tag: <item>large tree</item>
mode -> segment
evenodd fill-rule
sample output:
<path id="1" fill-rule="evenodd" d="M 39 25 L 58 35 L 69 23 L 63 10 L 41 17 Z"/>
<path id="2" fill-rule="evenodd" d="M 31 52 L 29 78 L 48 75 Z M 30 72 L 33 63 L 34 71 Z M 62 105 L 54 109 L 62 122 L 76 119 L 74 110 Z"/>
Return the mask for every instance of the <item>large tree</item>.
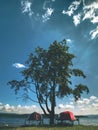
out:
<path id="1" fill-rule="evenodd" d="M 62 98 L 71 94 L 72 94 L 75 99 L 75 101 L 78 100 L 83 92 L 84 91 L 88 93 L 89 91 L 88 87 L 85 85 L 80 84 L 73 86 L 72 82 L 71 81 L 73 75 L 77 77 L 77 76 L 81 76 L 84 78 L 86 77 L 84 73 L 79 69 L 77 69 L 73 68 L 73 58 L 75 58 L 75 56 L 69 52 L 69 48 L 66 42 L 66 40 L 64 40 L 60 42 L 54 41 L 52 45 L 51 43 L 48 49 L 44 49 L 40 47 L 35 48 L 35 52 L 30 54 L 27 61 L 26 62 L 26 67 L 21 73 L 23 77 L 24 78 L 20 81 L 14 80 L 8 82 L 8 85 L 15 90 L 16 94 L 20 89 L 23 89 L 24 91 L 24 97 L 29 99 L 33 101 L 33 94 L 36 94 L 37 100 L 41 108 L 46 116 L 48 113 L 50 120 L 50 124 L 54 124 L 55 113 L 56 99 L 58 98 Z M 32 97 L 29 96 L 29 92 L 31 91 L 32 93 Z"/>

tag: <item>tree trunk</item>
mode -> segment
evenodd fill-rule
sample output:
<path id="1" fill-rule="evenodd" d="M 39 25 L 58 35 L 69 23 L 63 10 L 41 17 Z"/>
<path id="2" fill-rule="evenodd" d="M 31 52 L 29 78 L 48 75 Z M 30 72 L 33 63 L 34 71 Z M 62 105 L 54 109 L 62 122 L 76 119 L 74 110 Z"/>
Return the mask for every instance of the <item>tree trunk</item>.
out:
<path id="1" fill-rule="evenodd" d="M 54 124 L 55 115 L 53 111 L 51 111 L 50 116 L 50 125 L 54 125 L 55 123 Z"/>
<path id="2" fill-rule="evenodd" d="M 50 125 L 54 125 L 56 123 L 54 122 L 55 116 L 55 86 L 53 86 L 52 89 L 52 97 L 51 106 L 50 119 Z"/>

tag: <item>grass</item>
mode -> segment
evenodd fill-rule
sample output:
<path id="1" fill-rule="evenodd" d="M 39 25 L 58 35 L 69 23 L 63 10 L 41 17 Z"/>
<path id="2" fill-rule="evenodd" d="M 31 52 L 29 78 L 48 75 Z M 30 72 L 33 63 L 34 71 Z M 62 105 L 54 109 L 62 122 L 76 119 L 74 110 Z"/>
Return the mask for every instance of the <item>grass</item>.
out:
<path id="1" fill-rule="evenodd" d="M 0 130 L 98 130 L 98 126 L 89 126 L 77 125 L 79 126 L 75 126 L 67 127 L 68 126 L 63 127 L 65 126 L 61 127 L 63 126 L 59 127 L 61 126 L 55 127 L 48 127 L 50 126 L 44 127 L 37 127 L 39 126 L 33 127 L 34 126 L 30 127 L 14 127 L 16 128 L 12 127 L 0 127 Z"/>

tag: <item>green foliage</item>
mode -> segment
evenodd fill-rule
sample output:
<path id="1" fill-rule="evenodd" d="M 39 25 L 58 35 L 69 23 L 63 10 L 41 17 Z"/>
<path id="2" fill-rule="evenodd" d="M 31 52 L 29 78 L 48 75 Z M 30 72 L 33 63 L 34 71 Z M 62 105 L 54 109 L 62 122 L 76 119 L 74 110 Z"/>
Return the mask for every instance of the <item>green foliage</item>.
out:
<path id="1" fill-rule="evenodd" d="M 88 93 L 89 91 L 87 87 L 81 84 L 77 85 L 73 90 L 72 87 L 71 76 L 80 76 L 84 78 L 86 77 L 84 73 L 81 70 L 77 69 L 73 69 L 73 64 L 72 62 L 75 57 L 74 55 L 69 52 L 69 48 L 67 45 L 66 40 L 64 40 L 61 42 L 54 41 L 52 45 L 51 43 L 49 47 L 47 50 L 40 47 L 35 48 L 35 52 L 30 54 L 28 59 L 26 62 L 26 66 L 27 66 L 21 73 L 23 77 L 24 77 L 22 81 L 13 80 L 8 83 L 11 87 L 15 89 L 15 92 L 19 92 L 17 91 L 21 89 L 19 88 L 24 88 L 25 92 L 28 92 L 28 89 L 32 92 L 36 94 L 38 101 L 39 104 L 45 114 L 47 114 L 47 112 L 51 115 L 50 117 L 53 122 L 55 112 L 56 98 L 62 98 L 65 96 L 72 94 L 75 98 L 76 101 L 80 96 L 81 98 L 81 94 L 85 91 Z M 31 99 L 28 95 L 29 99 Z M 46 105 L 46 110 L 45 108 Z M 43 105 L 44 103 L 44 107 Z"/>
<path id="2" fill-rule="evenodd" d="M 20 89 L 22 87 L 26 87 L 26 83 L 25 80 L 17 81 L 18 80 L 14 80 L 10 81 L 6 84 L 9 85 L 10 85 L 11 89 L 14 89 L 15 90 L 15 94 L 17 94 L 17 93 Z"/>
<path id="3" fill-rule="evenodd" d="M 83 93 L 83 91 L 87 92 L 88 95 L 89 91 L 89 90 L 87 86 L 80 84 L 78 85 L 76 85 L 74 91 L 73 89 L 73 94 L 76 102 L 79 98 L 80 98 L 82 93 Z"/>

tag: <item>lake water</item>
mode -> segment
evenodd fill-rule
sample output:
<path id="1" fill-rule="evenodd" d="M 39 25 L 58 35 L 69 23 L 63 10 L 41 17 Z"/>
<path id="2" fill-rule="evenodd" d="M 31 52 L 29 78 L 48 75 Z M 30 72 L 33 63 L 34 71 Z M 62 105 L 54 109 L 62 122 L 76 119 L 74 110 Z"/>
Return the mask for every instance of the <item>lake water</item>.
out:
<path id="1" fill-rule="evenodd" d="M 93 126 L 97 125 L 98 127 L 98 115 L 93 115 L 85 117 L 80 117 L 80 124 L 87 125 L 95 125 Z"/>
<path id="2" fill-rule="evenodd" d="M 0 114 L 0 126 L 18 126 L 25 125 L 26 121 L 26 120 L 28 117 L 28 115 L 24 115 L 10 114 Z M 98 125 L 98 115 L 89 115 L 91 116 L 81 117 L 80 116 L 79 121 L 81 125 L 95 125 L 93 126 Z M 43 120 L 44 124 L 48 124 L 49 122 L 49 120 L 47 119 L 45 119 Z M 37 125 L 39 122 L 33 122 L 33 123 Z M 77 125 L 79 123 L 75 122 L 73 123 Z M 32 124 L 32 122 L 30 123 Z"/>

